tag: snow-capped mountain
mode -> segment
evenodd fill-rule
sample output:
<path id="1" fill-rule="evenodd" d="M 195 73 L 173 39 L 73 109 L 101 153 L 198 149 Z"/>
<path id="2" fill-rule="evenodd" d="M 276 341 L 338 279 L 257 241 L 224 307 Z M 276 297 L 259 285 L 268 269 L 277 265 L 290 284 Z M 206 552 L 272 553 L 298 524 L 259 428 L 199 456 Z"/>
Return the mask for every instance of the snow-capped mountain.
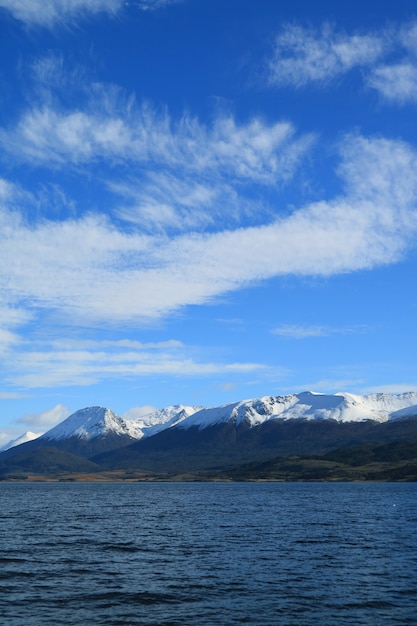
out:
<path id="1" fill-rule="evenodd" d="M 400 440 L 417 440 L 417 393 L 412 392 L 399 395 L 377 394 L 362 396 L 345 393 L 330 395 L 308 392 L 284 396 L 269 396 L 198 410 L 175 423 L 167 421 L 163 428 L 122 449 L 96 455 L 91 460 L 108 469 L 133 468 L 154 472 L 187 472 L 191 470 L 217 467 L 266 460 L 279 456 L 285 457 L 294 454 L 322 454 L 342 446 L 364 443 L 382 443 Z"/>
<path id="2" fill-rule="evenodd" d="M 293 455 L 322 454 L 346 446 L 408 441 L 417 442 L 417 393 L 355 395 L 347 393 L 326 394 L 304 392 L 285 396 L 269 396 L 237 402 L 218 407 L 206 408 L 178 405 L 151 412 L 135 420 L 124 418 L 103 407 L 92 407 L 81 409 L 37 439 L 0 452 L 0 472 L 30 471 L 26 467 L 45 467 L 45 457 L 50 458 L 51 472 L 57 467 L 68 466 L 67 453 L 81 458 L 79 463 L 72 459 L 70 465 L 84 472 L 86 458 L 93 463 L 93 472 L 100 468 L 108 471 L 137 469 L 143 472 L 174 473 L 235 465 Z"/>
<path id="3" fill-rule="evenodd" d="M 172 406 L 146 414 L 137 419 L 126 419 L 107 408 L 101 407 L 89 407 L 79 410 L 48 431 L 42 436 L 42 440 L 58 441 L 74 437 L 88 441 L 95 438 L 110 435 L 127 436 L 133 439 L 138 440 L 145 436 L 149 436 L 156 433 L 165 428 L 173 426 L 190 416 L 203 407 L 196 407 L 177 405 Z"/>
<path id="4" fill-rule="evenodd" d="M 40 437 L 43 433 L 35 433 L 31 431 L 28 431 L 16 438 L 10 441 L 0 448 L 0 451 L 5 451 L 24 443 L 35 440 Z"/>
<path id="5" fill-rule="evenodd" d="M 144 433 L 140 426 L 133 421 L 126 420 L 109 409 L 95 406 L 82 409 L 76 412 L 35 440 L 24 444 L 25 452 L 47 447 L 52 447 L 87 458 L 98 453 L 126 446 L 142 438 Z"/>
<path id="6" fill-rule="evenodd" d="M 178 425 L 181 422 L 204 408 L 200 406 L 192 406 L 176 405 L 174 406 L 170 406 L 163 409 L 152 412 L 143 416 L 139 420 L 135 420 L 135 423 L 143 430 L 143 436 L 148 437 L 153 435 L 167 428 Z"/>
<path id="7" fill-rule="evenodd" d="M 386 394 L 355 395 L 347 393 L 338 393 L 329 395 L 312 392 L 301 393 L 284 396 L 267 396 L 257 399 L 246 400 L 218 407 L 208 408 L 197 411 L 176 425 L 180 428 L 188 428 L 196 426 L 201 429 L 217 424 L 231 422 L 237 425 L 245 423 L 253 427 L 275 419 L 288 420 L 293 419 L 316 420 L 330 419 L 340 422 L 358 422 L 369 420 L 383 422 L 393 419 L 417 414 L 417 392 L 409 392 L 398 395 Z"/>
<path id="8" fill-rule="evenodd" d="M 237 402 L 218 407 L 206 408 L 180 405 L 172 406 L 147 414 L 136 420 L 128 420 L 103 407 L 90 407 L 79 410 L 35 440 L 25 443 L 20 447 L 16 441 L 13 450 L 20 452 L 24 446 L 25 452 L 51 446 L 89 459 L 103 458 L 114 451 L 114 465 L 141 462 L 145 453 L 155 457 L 154 450 L 172 451 L 172 464 L 177 464 L 184 446 L 197 458 L 209 447 L 212 454 L 221 447 L 224 455 L 228 444 L 233 445 L 237 456 L 248 453 L 249 448 L 254 450 L 261 446 L 268 448 L 268 454 L 276 453 L 285 454 L 288 450 L 299 451 L 318 449 L 329 449 L 353 438 L 365 436 L 373 425 L 388 426 L 389 434 L 393 430 L 390 425 L 401 424 L 404 418 L 417 416 L 417 393 L 355 395 L 347 393 L 338 393 L 330 395 L 310 392 L 282 396 L 269 396 Z M 14 453 L 10 449 L 0 454 L 9 456 Z M 413 433 L 416 425 L 410 425 Z M 399 437 L 403 436 L 395 426 Z M 293 447 L 296 438 L 298 447 Z M 314 425 L 313 431 L 307 424 Z"/>
<path id="9" fill-rule="evenodd" d="M 205 408 L 200 406 L 175 405 L 151 412 L 138 419 L 126 419 L 105 407 L 88 407 L 79 410 L 42 435 L 29 432 L 3 446 L 3 450 L 37 438 L 43 441 L 61 441 L 74 437 L 86 441 L 111 435 L 137 440 L 155 435 L 163 430 L 175 427 L 185 429 L 196 427 L 201 429 L 218 424 L 230 422 L 237 425 L 245 423 L 251 427 L 257 426 L 271 420 L 289 420 L 293 419 L 314 420 L 335 420 L 339 422 L 358 422 L 368 420 L 383 422 L 393 419 L 417 415 L 417 392 L 408 392 L 397 395 L 385 394 L 356 395 L 342 392 L 329 395 L 309 391 L 301 393 L 282 396 L 266 396 L 254 399 L 249 399 L 216 407 Z"/>
<path id="10" fill-rule="evenodd" d="M 135 422 L 127 421 L 109 409 L 102 407 L 87 407 L 76 412 L 48 431 L 40 438 L 43 440 L 52 440 L 57 441 L 76 437 L 87 441 L 99 437 L 103 437 L 109 434 L 128 436 L 133 439 L 140 439 L 143 435 L 143 431 Z"/>

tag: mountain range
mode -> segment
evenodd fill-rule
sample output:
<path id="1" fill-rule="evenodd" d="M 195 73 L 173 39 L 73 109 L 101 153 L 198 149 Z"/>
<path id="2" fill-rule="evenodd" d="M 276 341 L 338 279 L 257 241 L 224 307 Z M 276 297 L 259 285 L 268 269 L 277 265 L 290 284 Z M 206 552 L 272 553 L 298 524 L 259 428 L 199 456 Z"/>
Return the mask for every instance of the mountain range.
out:
<path id="1" fill-rule="evenodd" d="M 139 471 L 161 475 L 171 474 L 176 475 L 189 472 L 228 471 L 249 463 L 265 463 L 277 457 L 287 458 L 293 455 L 325 455 L 339 448 L 366 445 L 385 445 L 400 441 L 417 442 L 417 393 L 355 395 L 344 392 L 330 395 L 310 392 L 282 396 L 267 396 L 211 408 L 177 405 L 147 414 L 138 420 L 128 420 L 103 407 L 90 407 L 79 410 L 38 438 L 22 443 L 11 442 L 0 454 L 0 477 L 21 472 L 55 474 L 66 472 Z"/>

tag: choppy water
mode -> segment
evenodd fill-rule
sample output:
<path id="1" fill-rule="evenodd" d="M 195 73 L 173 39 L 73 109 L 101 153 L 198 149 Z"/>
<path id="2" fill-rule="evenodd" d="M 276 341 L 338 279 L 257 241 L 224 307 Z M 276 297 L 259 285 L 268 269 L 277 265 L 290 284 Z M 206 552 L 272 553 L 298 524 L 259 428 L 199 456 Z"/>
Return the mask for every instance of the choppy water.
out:
<path id="1" fill-rule="evenodd" d="M 417 484 L 240 483 L 230 484 L 194 483 L 19 484 L 1 483 L 0 488 L 0 622 L 2 626 L 70 625 L 199 625 L 254 624 L 287 626 L 390 625 L 417 624 Z"/>

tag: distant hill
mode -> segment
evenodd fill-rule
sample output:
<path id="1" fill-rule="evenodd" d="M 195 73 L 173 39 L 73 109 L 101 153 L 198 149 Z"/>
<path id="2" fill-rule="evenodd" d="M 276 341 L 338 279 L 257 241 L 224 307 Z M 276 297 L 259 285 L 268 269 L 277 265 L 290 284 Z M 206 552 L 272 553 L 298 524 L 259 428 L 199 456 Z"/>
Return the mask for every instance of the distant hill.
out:
<path id="1" fill-rule="evenodd" d="M 11 459 L 5 460 L 0 459 L 0 478 L 6 478 L 11 475 L 27 474 L 54 475 L 64 474 L 76 472 L 82 472 L 93 473 L 98 471 L 102 468 L 95 463 L 51 446 L 49 447 L 42 447 L 33 451 L 22 451 Z"/>
<path id="2" fill-rule="evenodd" d="M 411 442 L 399 441 L 381 445 L 363 444 L 365 445 L 344 447 L 322 456 L 301 456 L 293 455 L 285 458 L 279 457 L 262 462 L 253 462 L 213 472 L 206 472 L 205 478 L 241 481 L 259 480 L 300 481 L 417 481 L 417 440 Z"/>

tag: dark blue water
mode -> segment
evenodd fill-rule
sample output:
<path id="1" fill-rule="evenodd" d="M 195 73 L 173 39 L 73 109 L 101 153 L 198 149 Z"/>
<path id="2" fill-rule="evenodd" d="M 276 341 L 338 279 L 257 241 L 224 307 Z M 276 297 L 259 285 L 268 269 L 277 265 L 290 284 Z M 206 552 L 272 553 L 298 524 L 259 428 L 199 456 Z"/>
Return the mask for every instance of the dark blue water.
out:
<path id="1" fill-rule="evenodd" d="M 122 624 L 160 625 L 251 624 L 288 626 L 391 625 L 417 624 L 417 484 L 241 483 L 230 484 L 196 483 L 92 483 L 15 484 L 0 483 L 0 624 L 4 626 Z"/>

